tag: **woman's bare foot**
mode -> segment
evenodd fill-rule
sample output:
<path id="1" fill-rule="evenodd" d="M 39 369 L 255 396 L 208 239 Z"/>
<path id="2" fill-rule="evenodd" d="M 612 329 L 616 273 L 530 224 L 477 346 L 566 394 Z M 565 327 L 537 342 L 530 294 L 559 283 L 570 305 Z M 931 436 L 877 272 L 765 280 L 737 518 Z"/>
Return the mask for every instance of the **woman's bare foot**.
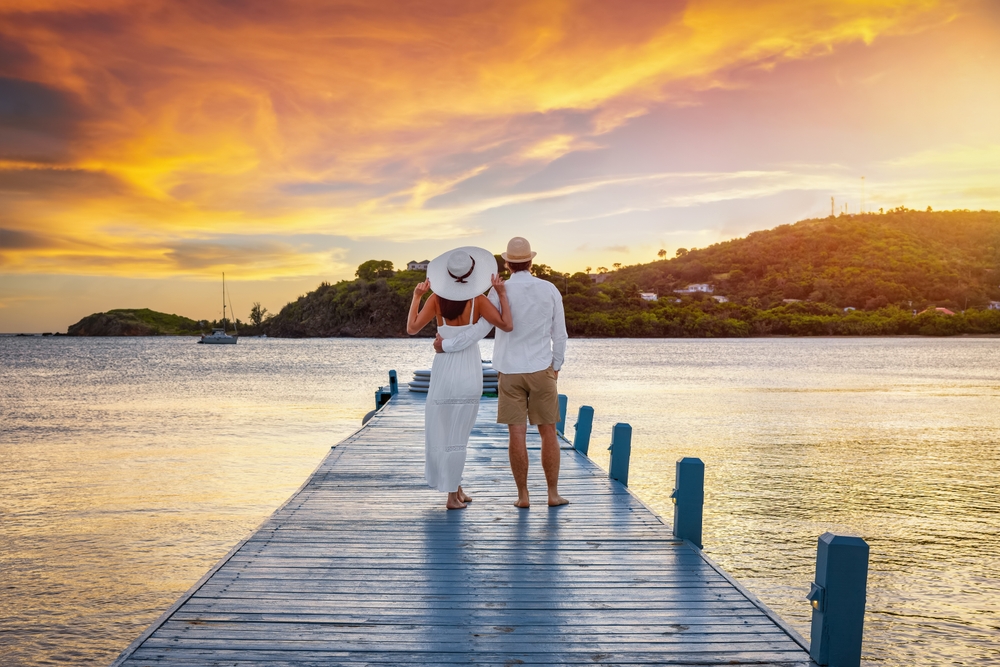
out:
<path id="1" fill-rule="evenodd" d="M 520 497 L 514 502 L 514 506 L 518 508 L 529 508 L 530 504 L 529 499 L 527 495 Z"/>
<path id="2" fill-rule="evenodd" d="M 458 509 L 463 509 L 468 506 L 460 500 L 457 492 L 449 492 L 446 504 L 447 510 Z"/>
<path id="3" fill-rule="evenodd" d="M 554 495 L 550 494 L 548 498 L 548 505 L 551 507 L 564 505 L 569 504 L 568 500 L 557 494 Z"/>
<path id="4" fill-rule="evenodd" d="M 465 493 L 461 486 L 459 486 L 457 492 L 457 496 L 460 501 L 464 503 L 472 502 L 472 498 Z"/>

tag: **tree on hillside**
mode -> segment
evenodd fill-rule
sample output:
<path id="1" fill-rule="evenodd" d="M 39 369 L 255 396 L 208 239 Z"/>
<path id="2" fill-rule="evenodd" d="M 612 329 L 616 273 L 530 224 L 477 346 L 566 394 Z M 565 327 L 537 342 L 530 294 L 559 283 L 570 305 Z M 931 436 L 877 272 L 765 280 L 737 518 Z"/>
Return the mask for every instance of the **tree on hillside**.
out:
<path id="1" fill-rule="evenodd" d="M 379 278 L 388 278 L 394 276 L 394 270 L 393 263 L 388 260 L 369 260 L 359 265 L 355 275 L 361 279 L 371 282 Z"/>
<path id="2" fill-rule="evenodd" d="M 620 262 L 616 262 L 612 264 L 615 271 L 616 271 L 621 269 L 622 265 Z"/>
<path id="3" fill-rule="evenodd" d="M 666 257 L 667 253 L 667 251 L 666 250 L 661 248 L 656 255 L 662 260 Z"/>
<path id="4" fill-rule="evenodd" d="M 549 277 L 553 275 L 553 270 L 549 265 L 543 264 L 532 264 L 530 270 L 531 274 L 537 277 L 542 278 Z"/>
<path id="5" fill-rule="evenodd" d="M 260 325 L 268 314 L 267 309 L 261 306 L 260 302 L 254 302 L 249 317 L 251 322 L 255 327 Z"/>
<path id="6" fill-rule="evenodd" d="M 506 266 L 506 261 L 498 254 L 493 254 L 497 264 L 497 274 L 500 278 L 504 279 L 508 279 L 510 277 L 510 273 Z"/>
<path id="7" fill-rule="evenodd" d="M 675 253 L 675 257 L 681 257 L 687 254 L 688 253 L 688 249 L 684 248 L 678 248 Z"/>

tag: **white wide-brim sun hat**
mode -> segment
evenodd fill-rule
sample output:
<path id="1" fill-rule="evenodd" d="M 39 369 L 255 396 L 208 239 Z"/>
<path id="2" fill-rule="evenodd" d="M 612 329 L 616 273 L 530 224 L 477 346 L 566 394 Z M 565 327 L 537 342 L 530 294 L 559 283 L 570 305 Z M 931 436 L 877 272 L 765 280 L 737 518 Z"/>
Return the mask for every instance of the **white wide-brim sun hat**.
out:
<path id="1" fill-rule="evenodd" d="M 491 277 L 497 273 L 497 263 L 494 255 L 489 251 L 478 247 L 468 246 L 450 250 L 435 258 L 429 263 L 426 274 L 433 292 L 446 299 L 454 301 L 463 301 L 471 299 L 484 293 L 491 285 Z"/>

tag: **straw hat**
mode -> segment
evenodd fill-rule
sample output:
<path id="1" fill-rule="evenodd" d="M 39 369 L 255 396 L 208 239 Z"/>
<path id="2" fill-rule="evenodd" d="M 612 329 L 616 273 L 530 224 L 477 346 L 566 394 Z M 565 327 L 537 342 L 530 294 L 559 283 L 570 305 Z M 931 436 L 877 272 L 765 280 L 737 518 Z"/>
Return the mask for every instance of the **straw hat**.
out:
<path id="1" fill-rule="evenodd" d="M 491 276 L 497 273 L 497 265 L 494 255 L 483 248 L 468 246 L 451 250 L 437 257 L 430 262 L 427 269 L 427 277 L 430 281 L 432 290 L 442 298 L 457 301 L 468 300 L 484 293 L 491 285 Z"/>
<path id="2" fill-rule="evenodd" d="M 525 239 L 521 237 L 514 237 L 508 243 L 506 252 L 500 255 L 505 261 L 515 263 L 525 262 L 533 259 L 537 253 L 532 251 L 530 247 L 530 243 Z"/>

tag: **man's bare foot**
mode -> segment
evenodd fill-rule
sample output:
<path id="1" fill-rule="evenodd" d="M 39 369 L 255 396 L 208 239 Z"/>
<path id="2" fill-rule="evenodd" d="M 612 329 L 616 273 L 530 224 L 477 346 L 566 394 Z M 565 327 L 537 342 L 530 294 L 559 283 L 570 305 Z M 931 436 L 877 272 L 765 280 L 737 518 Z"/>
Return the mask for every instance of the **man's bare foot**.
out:
<path id="1" fill-rule="evenodd" d="M 521 498 L 519 497 L 517 501 L 514 502 L 514 506 L 518 508 L 530 508 L 530 503 L 528 497 Z"/>
<path id="2" fill-rule="evenodd" d="M 472 498 L 465 493 L 461 486 L 459 486 L 457 492 L 458 499 L 462 502 L 467 503 L 472 501 Z"/>
<path id="3" fill-rule="evenodd" d="M 568 500 L 557 494 L 555 495 L 549 495 L 548 504 L 550 507 L 566 505 L 570 503 Z"/>
<path id="4" fill-rule="evenodd" d="M 460 500 L 457 492 L 450 492 L 447 499 L 446 506 L 448 510 L 459 509 L 463 509 L 468 506 Z"/>

